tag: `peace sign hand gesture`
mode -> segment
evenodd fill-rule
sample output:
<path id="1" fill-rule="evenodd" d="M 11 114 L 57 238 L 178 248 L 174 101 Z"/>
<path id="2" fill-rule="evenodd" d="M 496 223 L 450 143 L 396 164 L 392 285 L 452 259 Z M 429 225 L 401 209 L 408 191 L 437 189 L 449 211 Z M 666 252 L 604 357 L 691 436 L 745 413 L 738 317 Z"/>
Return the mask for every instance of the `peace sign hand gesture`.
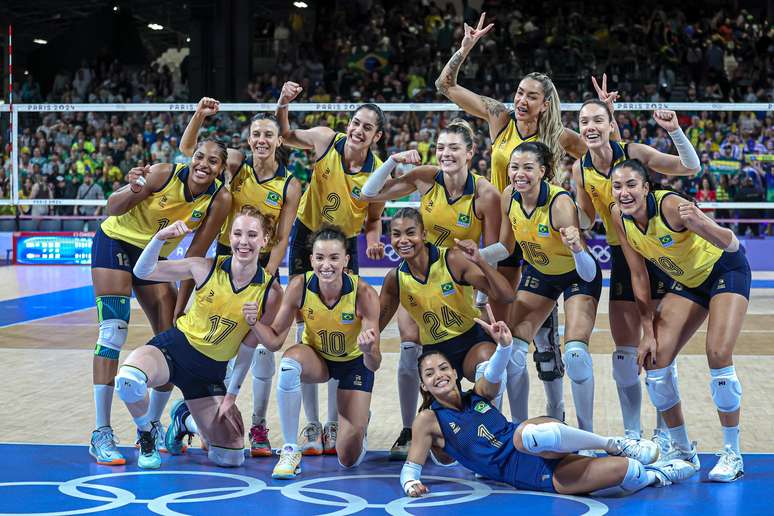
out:
<path id="1" fill-rule="evenodd" d="M 606 73 L 603 73 L 602 82 L 601 88 L 595 77 L 592 76 L 592 83 L 597 93 L 599 100 L 600 100 L 606 103 L 611 114 L 614 112 L 614 103 L 619 97 L 618 91 L 614 91 L 610 92 L 607 91 L 607 80 Z"/>
<path id="2" fill-rule="evenodd" d="M 461 44 L 461 48 L 466 54 L 470 52 L 480 39 L 491 31 L 494 26 L 495 25 L 491 23 L 485 27 L 483 26 L 486 13 L 482 12 L 477 26 L 474 28 L 465 23 L 464 28 L 465 33 Z"/>
<path id="3" fill-rule="evenodd" d="M 506 323 L 502 321 L 496 321 L 490 306 L 488 303 L 486 307 L 489 320 L 494 322 L 491 324 L 484 321 L 478 318 L 474 318 L 474 321 L 480 325 L 500 346 L 505 347 L 512 345 L 512 335 Z"/>

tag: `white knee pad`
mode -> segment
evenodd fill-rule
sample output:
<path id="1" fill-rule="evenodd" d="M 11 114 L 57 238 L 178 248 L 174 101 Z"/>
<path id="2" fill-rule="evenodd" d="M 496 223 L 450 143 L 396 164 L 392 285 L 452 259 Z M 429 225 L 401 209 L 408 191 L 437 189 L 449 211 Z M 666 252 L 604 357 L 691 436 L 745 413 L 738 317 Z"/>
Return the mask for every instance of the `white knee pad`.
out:
<path id="1" fill-rule="evenodd" d="M 557 449 L 561 438 L 560 424 L 555 422 L 534 424 L 527 424 L 522 430 L 522 445 L 530 452 L 535 453 L 539 453 L 547 451 L 553 451 Z"/>
<path id="2" fill-rule="evenodd" d="M 258 344 L 254 352 L 251 369 L 253 377 L 258 379 L 271 380 L 275 373 L 275 362 L 274 353 L 270 351 L 261 344 Z"/>
<path id="3" fill-rule="evenodd" d="M 518 338 L 514 338 L 512 344 L 512 350 L 508 365 L 507 366 L 506 371 L 508 379 L 517 377 L 524 373 L 526 370 L 527 355 L 529 347 L 528 343 Z"/>
<path id="4" fill-rule="evenodd" d="M 287 357 L 282 357 L 280 364 L 280 370 L 277 388 L 280 390 L 287 392 L 300 391 L 301 387 L 301 378 L 302 368 L 301 364 L 294 359 Z"/>
<path id="5" fill-rule="evenodd" d="M 711 370 L 712 378 L 710 383 L 712 398 L 719 412 L 734 412 L 741 406 L 742 387 L 737 377 L 734 366 L 730 366 L 726 368 Z"/>
<path id="6" fill-rule="evenodd" d="M 680 396 L 676 375 L 675 377 L 673 367 L 670 365 L 665 368 L 649 370 L 646 377 L 646 385 L 648 393 L 652 403 L 659 412 L 663 412 L 673 407 L 680 402 Z"/>
<path id="7" fill-rule="evenodd" d="M 588 351 L 588 345 L 580 341 L 570 341 L 566 343 L 564 357 L 563 358 L 567 374 L 573 382 L 580 383 L 585 382 L 593 377 L 593 367 L 592 358 Z"/>
<path id="8" fill-rule="evenodd" d="M 418 374 L 417 361 L 423 350 L 422 346 L 413 342 L 401 342 L 400 349 L 398 367 L 399 374 L 405 372 L 411 372 L 411 374 Z"/>
<path id="9" fill-rule="evenodd" d="M 221 467 L 240 467 L 244 462 L 245 458 L 244 449 L 228 449 L 210 445 L 208 452 L 208 458 L 217 465 Z"/>
<path id="10" fill-rule="evenodd" d="M 120 351 L 127 340 L 128 330 L 128 322 L 120 319 L 107 319 L 99 323 L 99 333 L 97 341 L 98 346 L 111 349 L 116 351 Z"/>
<path id="11" fill-rule="evenodd" d="M 617 347 L 612 354 L 612 375 L 617 385 L 621 387 L 627 387 L 639 384 L 639 367 L 637 361 L 637 349 L 630 347 Z"/>
<path id="12" fill-rule="evenodd" d="M 130 366 L 122 365 L 117 375 L 114 380 L 116 394 L 126 403 L 134 403 L 144 399 L 147 391 L 147 376 L 139 369 Z"/>

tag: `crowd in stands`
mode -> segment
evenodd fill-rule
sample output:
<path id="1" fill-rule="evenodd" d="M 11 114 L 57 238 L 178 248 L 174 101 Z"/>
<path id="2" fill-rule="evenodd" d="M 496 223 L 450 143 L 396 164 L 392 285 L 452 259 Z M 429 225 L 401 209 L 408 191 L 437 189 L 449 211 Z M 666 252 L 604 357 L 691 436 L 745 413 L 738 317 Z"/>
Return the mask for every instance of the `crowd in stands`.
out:
<path id="1" fill-rule="evenodd" d="M 497 1 L 483 7 L 496 28 L 473 52 L 460 72 L 459 83 L 477 92 L 509 102 L 518 79 L 531 70 L 547 71 L 555 80 L 563 102 L 579 102 L 591 96 L 591 75 L 605 72 L 623 101 L 669 101 L 774 102 L 774 29 L 763 19 L 745 11 L 733 13 L 698 7 L 653 9 L 651 5 L 613 9 L 604 2 L 557 11 L 538 3 L 519 4 L 518 10 Z M 353 102 L 445 101 L 435 91 L 434 80 L 461 39 L 462 20 L 477 21 L 478 13 L 468 8 L 462 13 L 449 6 L 442 10 L 433 3 L 358 1 L 347 11 L 320 12 L 315 30 L 308 30 L 298 18 L 277 25 L 271 34 L 279 57 L 274 72 L 257 76 L 237 101 L 275 102 L 284 80 L 295 80 L 305 87 L 299 102 Z M 137 164 L 186 161 L 177 148 L 189 113 L 25 113 L 20 116 L 19 163 L 19 197 L 25 198 L 102 199 L 123 185 L 124 173 Z M 681 124 L 702 158 L 703 171 L 695 177 L 670 180 L 670 186 L 702 200 L 733 201 L 774 201 L 774 121 L 771 112 L 710 112 L 680 113 Z M 137 102 L 190 101 L 185 84 L 165 66 L 130 70 L 115 62 L 99 61 L 57 73 L 50 90 L 43 92 L 30 74 L 18 89 L 22 102 Z M 434 142 L 440 128 L 461 113 L 417 112 L 388 112 L 386 131 L 377 149 L 381 155 L 416 147 L 427 164 L 435 161 Z M 646 143 L 668 152 L 672 142 L 646 112 L 616 112 L 623 140 Z M 246 151 L 247 113 L 220 113 L 204 131 Z M 488 174 L 490 140 L 485 123 L 471 119 L 479 136 L 472 167 L 481 174 Z M 295 113 L 294 123 L 303 126 L 323 124 L 342 130 L 349 113 Z M 98 207 L 31 206 L 30 214 L 100 215 Z M 314 155 L 294 150 L 289 156 L 289 166 L 301 180 L 307 177 Z M 6 133 L 0 154 L 0 196 L 8 198 L 10 170 Z M 574 187 L 569 177 L 571 161 L 566 159 L 558 179 L 571 191 Z M 577 112 L 564 112 L 565 126 L 577 129 Z M 728 213 L 717 211 L 714 215 L 727 218 Z M 746 211 L 745 217 L 761 215 Z"/>

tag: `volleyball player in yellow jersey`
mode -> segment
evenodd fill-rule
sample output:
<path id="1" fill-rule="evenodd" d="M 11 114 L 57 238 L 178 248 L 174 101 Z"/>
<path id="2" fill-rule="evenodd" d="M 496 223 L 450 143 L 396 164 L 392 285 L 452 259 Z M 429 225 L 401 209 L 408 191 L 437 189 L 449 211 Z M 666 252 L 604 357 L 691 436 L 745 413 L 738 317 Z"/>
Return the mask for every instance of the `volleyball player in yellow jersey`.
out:
<path id="1" fill-rule="evenodd" d="M 593 432 L 593 407 L 594 385 L 593 370 L 588 344 L 594 324 L 602 283 L 601 271 L 598 264 L 585 248 L 579 232 L 577 209 L 569 193 L 560 187 L 550 183 L 554 174 L 552 157 L 547 146 L 540 142 L 525 142 L 514 149 L 509 166 L 511 185 L 503 192 L 501 204 L 502 218 L 500 241 L 510 254 L 516 245 L 522 248 L 526 263 L 517 292 L 512 330 L 517 347 L 526 348 L 562 294 L 564 298 L 565 316 L 565 349 L 563 361 L 570 379 L 579 427 Z"/>
<path id="2" fill-rule="evenodd" d="M 168 282 L 147 281 L 132 275 L 132 267 L 143 249 L 157 231 L 175 220 L 184 220 L 189 228 L 197 230 L 186 256 L 204 256 L 230 209 L 231 197 L 216 178 L 221 174 L 226 162 L 226 147 L 213 140 L 202 140 L 198 145 L 189 165 L 160 164 L 133 169 L 127 173 L 127 185 L 110 196 L 107 207 L 109 216 L 96 232 L 92 248 L 92 277 L 96 299 L 100 331 L 93 359 L 93 375 L 97 430 L 93 431 L 89 450 L 99 464 L 120 465 L 126 462 L 116 447 L 110 423 L 110 414 L 113 392 L 113 380 L 117 370 L 119 353 L 126 341 L 130 314 L 130 297 L 133 290 L 150 323 L 154 334 L 158 334 L 172 326 L 176 292 L 174 285 Z M 171 387 L 161 386 L 163 390 L 152 390 L 148 415 L 161 434 L 160 416 L 169 397 Z M 182 236 L 167 243 L 160 253 L 165 257 L 175 249 Z"/>
<path id="3" fill-rule="evenodd" d="M 334 225 L 345 233 L 349 258 L 348 269 L 358 274 L 357 235 L 364 229 L 367 245 L 366 253 L 370 258 L 379 259 L 384 255 L 384 245 L 380 242 L 381 230 L 381 215 L 385 203 L 369 203 L 362 198 L 362 188 L 371 173 L 381 165 L 381 160 L 369 149 L 381 138 L 384 128 L 385 118 L 380 108 L 374 104 L 364 104 L 354 111 L 345 133 L 338 133 L 327 127 L 320 126 L 307 129 L 290 129 L 287 106 L 303 91 L 298 84 L 287 82 L 283 86 L 277 109 L 277 116 L 285 144 L 291 147 L 314 150 L 316 157 L 309 184 L 302 196 L 297 218 L 292 230 L 289 260 L 289 274 L 293 276 L 310 271 L 311 234 L 326 225 Z M 328 421 L 324 428 L 319 421 L 316 385 L 305 385 L 303 389 L 304 406 L 309 424 L 303 430 L 302 452 L 309 455 L 335 454 L 336 425 L 335 418 L 337 413 L 335 380 L 328 383 Z M 300 342 L 304 324 L 297 318 L 296 341 Z"/>
<path id="4" fill-rule="evenodd" d="M 278 275 L 280 264 L 287 250 L 290 231 L 297 212 L 301 191 L 300 182 L 292 176 L 286 168 L 282 154 L 282 139 L 279 135 L 279 124 L 272 114 L 260 113 L 251 118 L 248 140 L 252 157 L 246 158 L 240 150 L 228 149 L 228 180 L 226 185 L 232 196 L 232 208 L 221 230 L 217 245 L 217 254 L 231 254 L 231 248 L 229 243 L 231 223 L 244 206 L 253 206 L 256 210 L 270 218 L 274 229 L 274 238 L 262 248 L 259 262 L 270 275 Z M 259 343 L 252 364 L 253 416 L 249 434 L 252 456 L 271 456 L 272 452 L 266 424 L 266 416 L 275 368 L 274 355 Z M 181 140 L 180 149 L 186 155 L 193 150 L 196 137 L 206 117 L 214 115 L 219 111 L 220 104 L 217 100 L 205 97 L 199 101 L 196 112 L 186 128 Z M 183 311 L 194 282 L 187 282 L 180 289 L 178 307 Z"/>
<path id="5" fill-rule="evenodd" d="M 619 236 L 612 221 L 611 208 L 615 204 L 612 193 L 610 172 L 614 166 L 630 158 L 638 159 L 653 170 L 666 175 L 693 175 L 701 169 L 698 155 L 680 128 L 675 112 L 662 110 L 653 112 L 654 121 L 671 135 L 680 156 L 669 155 L 643 144 L 612 141 L 614 121 L 606 103 L 592 98 L 584 103 L 579 114 L 580 133 L 589 150 L 573 165 L 573 175 L 578 188 L 577 200 L 586 221 L 593 221 L 598 213 L 605 227 L 611 256 L 611 263 L 609 316 L 611 332 L 616 348 L 612 355 L 612 369 L 619 396 L 626 437 L 641 438 L 640 413 L 642 396 L 636 356 L 641 330 L 640 318 L 632 289 L 631 275 L 619 243 Z M 664 295 L 669 281 L 655 265 L 646 261 L 652 298 L 655 305 Z M 666 427 L 659 416 L 654 438 L 667 453 L 670 441 Z"/>
<path id="6" fill-rule="evenodd" d="M 301 451 L 297 443 L 299 418 L 302 399 L 301 383 L 323 383 L 332 378 L 338 380 L 337 394 L 340 409 L 336 451 L 342 467 L 355 467 L 362 461 L 367 450 L 366 436 L 374 374 L 382 362 L 379 347 L 379 302 L 375 290 L 356 275 L 345 272 L 349 259 L 345 234 L 335 228 L 324 228 L 314 234 L 311 261 L 312 271 L 291 278 L 277 316 L 270 325 L 256 324 L 260 342 L 276 347 L 283 344 L 298 312 L 302 315 L 305 326 L 301 341 L 286 350 L 280 363 L 277 391 L 278 406 L 284 441 L 279 460 L 273 472 L 273 478 L 286 479 L 294 478 L 301 470 Z"/>
<path id="7" fill-rule="evenodd" d="M 456 240 L 471 240 L 479 243 L 483 237 L 484 245 L 492 244 L 498 240 L 500 224 L 499 193 L 486 179 L 471 172 L 469 168 L 474 149 L 474 135 L 469 123 L 456 118 L 439 131 L 436 150 L 439 166 L 419 166 L 400 178 L 388 179 L 397 163 L 419 164 L 421 160 L 418 152 L 414 150 L 394 154 L 370 176 L 363 189 L 364 199 L 382 201 L 398 199 L 415 191 L 421 194 L 420 212 L 427 227 L 427 241 L 438 247 L 451 247 Z M 420 385 L 415 364 L 422 351 L 417 323 L 403 308 L 398 308 L 398 325 L 401 339 L 400 356 L 398 364 L 398 388 L 403 428 L 391 449 L 390 458 L 394 460 L 405 460 L 411 442 L 411 428 L 417 409 L 417 393 Z"/>
<path id="8" fill-rule="evenodd" d="M 548 146 L 553 157 L 552 169 L 556 170 L 565 152 L 578 159 L 586 149 L 579 135 L 562 125 L 560 99 L 554 84 L 547 75 L 537 72 L 526 75 L 519 83 L 513 96 L 514 110 L 510 112 L 504 104 L 496 100 L 473 92 L 456 83 L 460 67 L 479 40 L 492 30 L 493 23 L 484 27 L 485 13 L 482 13 L 476 28 L 464 24 L 464 36 L 460 48 L 446 64 L 436 82 L 437 90 L 469 114 L 487 121 L 492 145 L 491 182 L 501 193 L 509 184 L 508 166 L 513 149 L 525 141 L 541 141 Z M 558 316 L 555 308 L 536 334 L 536 364 L 539 376 L 547 390 L 546 414 L 561 420 L 564 418 L 564 407 L 561 395 L 561 384 L 564 371 L 561 365 L 561 353 L 558 342 Z M 518 382 L 512 381 L 508 384 L 509 401 L 513 418 L 520 421 L 527 416 L 528 376 L 523 374 Z M 487 259 L 497 258 L 502 272 L 514 286 L 518 284 L 523 257 L 518 246 L 512 256 L 504 256 L 491 249 L 484 254 Z M 617 92 L 607 92 L 605 80 L 601 88 L 593 81 L 600 98 L 611 105 L 617 96 Z M 506 318 L 496 313 L 497 318 L 509 320 L 515 316 L 512 311 Z"/>
<path id="9" fill-rule="evenodd" d="M 706 350 L 711 375 L 710 388 L 723 430 L 724 449 L 719 453 L 720 458 L 709 474 L 709 480 L 731 482 L 743 475 L 743 463 L 739 445 L 739 421 L 742 389 L 733 364 L 733 349 L 740 332 L 749 301 L 751 273 L 744 249 L 730 229 L 720 227 L 691 201 L 671 191 L 650 191 L 646 168 L 637 160 L 628 160 L 617 165 L 611 173 L 613 194 L 616 204 L 613 210 L 613 220 L 617 226 L 623 251 L 631 271 L 634 294 L 641 316 L 643 334 L 638 351 L 638 364 L 647 370 L 646 384 L 651 401 L 669 426 L 673 449 L 666 457 L 688 460 L 700 469 L 695 443 L 690 443 L 686 432 L 676 377 L 670 365 L 686 343 L 709 315 L 706 337 Z M 651 261 L 673 280 L 656 313 L 650 303 L 650 288 L 643 259 Z"/>
<path id="10" fill-rule="evenodd" d="M 261 214 L 248 207 L 233 222 L 230 239 L 233 256 L 220 255 L 213 259 L 197 257 L 159 262 L 159 254 L 167 242 L 174 241 L 192 230 L 182 221 L 177 221 L 157 233 L 146 246 L 133 269 L 138 277 L 154 281 L 173 281 L 192 278 L 196 283 L 194 301 L 189 312 L 175 321 L 175 326 L 153 338 L 149 343 L 134 350 L 122 365 L 115 379 L 117 393 L 126 404 L 138 428 L 140 445 L 138 467 L 152 469 L 160 467 L 161 461 L 156 445 L 156 431 L 146 414 L 148 403 L 147 389 L 170 382 L 182 390 L 184 399 L 173 406 L 165 444 L 170 453 L 177 454 L 182 451 L 182 441 L 186 434 L 199 433 L 208 444 L 208 457 L 219 466 L 240 466 L 244 460 L 244 429 L 241 416 L 234 402 L 250 363 L 257 340 L 254 327 L 258 320 L 271 321 L 280 303 L 282 290 L 258 263 L 259 253 L 272 229 Z M 224 382 L 228 359 L 238 355 L 237 366 L 227 389 Z"/>
<path id="11" fill-rule="evenodd" d="M 459 376 L 473 381 L 480 376 L 495 348 L 494 340 L 473 320 L 481 315 L 474 302 L 474 289 L 484 292 L 495 302 L 508 303 L 513 300 L 513 291 L 503 276 L 481 258 L 478 251 L 478 242 L 466 240 L 452 248 L 439 247 L 429 242 L 422 215 L 415 208 L 403 208 L 394 215 L 390 225 L 391 244 L 402 259 L 398 267 L 386 273 L 380 296 L 380 330 L 384 329 L 399 307 L 403 307 L 419 327 L 419 342 L 425 352 L 430 347 L 441 350 L 449 359 Z M 519 363 L 524 368 L 524 355 L 521 353 Z M 503 391 L 506 386 L 501 382 Z"/>

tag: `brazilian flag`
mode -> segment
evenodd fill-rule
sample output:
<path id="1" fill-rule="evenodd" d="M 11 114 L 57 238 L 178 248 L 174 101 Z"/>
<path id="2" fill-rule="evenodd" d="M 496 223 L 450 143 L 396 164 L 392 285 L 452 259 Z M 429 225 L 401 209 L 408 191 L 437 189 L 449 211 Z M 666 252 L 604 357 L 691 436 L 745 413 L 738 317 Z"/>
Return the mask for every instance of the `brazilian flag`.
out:
<path id="1" fill-rule="evenodd" d="M 385 69 L 389 64 L 387 53 L 371 51 L 367 52 L 358 51 L 358 52 L 351 56 L 348 62 L 348 67 L 353 70 L 368 73 L 379 70 Z"/>
<path id="2" fill-rule="evenodd" d="M 280 198 L 280 194 L 279 194 L 275 192 L 271 191 L 267 193 L 266 201 L 265 202 L 269 205 L 275 207 L 279 206 Z"/>
<path id="3" fill-rule="evenodd" d="M 455 290 L 452 282 L 446 282 L 448 283 L 443 283 L 441 286 L 442 293 L 445 297 L 449 295 L 454 294 Z"/>
<path id="4" fill-rule="evenodd" d="M 193 210 L 191 217 L 191 220 L 194 221 L 198 221 L 202 219 L 203 215 L 203 213 L 201 211 L 197 210 Z"/>
<path id="5" fill-rule="evenodd" d="M 342 317 L 341 322 L 344 324 L 351 324 L 355 321 L 355 317 L 354 313 L 352 313 L 344 312 L 343 314 L 342 312 Z"/>
<path id="6" fill-rule="evenodd" d="M 547 225 L 543 224 L 538 224 L 538 232 L 539 236 L 549 236 L 549 229 Z"/>
<path id="7" fill-rule="evenodd" d="M 673 239 L 670 234 L 669 236 L 668 234 L 660 237 L 658 237 L 662 247 L 667 248 L 674 244 Z"/>
<path id="8" fill-rule="evenodd" d="M 471 222 L 471 216 L 467 214 L 462 213 L 458 213 L 457 225 L 463 227 L 469 227 Z"/>

